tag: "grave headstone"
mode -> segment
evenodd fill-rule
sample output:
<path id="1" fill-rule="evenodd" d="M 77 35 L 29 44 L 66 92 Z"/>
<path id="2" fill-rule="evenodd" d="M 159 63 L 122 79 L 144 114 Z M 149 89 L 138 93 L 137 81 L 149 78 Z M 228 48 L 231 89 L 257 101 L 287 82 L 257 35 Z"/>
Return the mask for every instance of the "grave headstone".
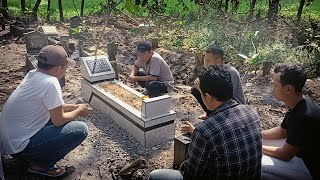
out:
<path id="1" fill-rule="evenodd" d="M 42 33 L 38 31 L 31 31 L 33 32 L 26 33 L 24 34 L 25 38 L 26 45 L 27 51 L 27 53 L 32 54 L 38 54 L 40 51 L 44 46 L 48 45 L 48 37 Z"/>
<path id="2" fill-rule="evenodd" d="M 184 135 L 179 135 L 181 136 L 176 136 L 174 139 L 174 159 L 173 168 L 175 169 L 179 169 L 181 164 L 185 161 L 188 150 L 189 145 L 190 143 L 190 139 L 189 137 Z"/>
<path id="3" fill-rule="evenodd" d="M 79 35 L 74 33 L 75 31 L 73 29 L 78 27 L 81 26 L 81 18 L 79 16 L 75 16 L 70 18 L 70 22 L 69 26 L 70 26 L 69 32 L 69 36 L 74 37 Z"/>
<path id="4" fill-rule="evenodd" d="M 111 43 L 107 44 L 107 51 L 109 58 L 110 61 L 116 61 L 116 57 L 117 53 L 118 44 L 116 44 L 113 40 Z"/>
<path id="5" fill-rule="evenodd" d="M 58 37 L 59 35 L 59 34 L 55 26 L 41 26 L 40 29 L 41 32 L 46 35 L 50 37 Z"/>

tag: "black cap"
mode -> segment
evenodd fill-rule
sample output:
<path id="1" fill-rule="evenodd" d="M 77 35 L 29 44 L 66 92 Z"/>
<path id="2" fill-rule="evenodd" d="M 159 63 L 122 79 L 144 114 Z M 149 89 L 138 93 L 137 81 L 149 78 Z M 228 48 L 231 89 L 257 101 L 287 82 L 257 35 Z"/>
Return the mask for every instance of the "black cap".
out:
<path id="1" fill-rule="evenodd" d="M 137 52 L 144 53 L 147 51 L 150 51 L 152 48 L 152 46 L 150 42 L 148 41 L 143 41 L 139 43 L 137 47 Z"/>

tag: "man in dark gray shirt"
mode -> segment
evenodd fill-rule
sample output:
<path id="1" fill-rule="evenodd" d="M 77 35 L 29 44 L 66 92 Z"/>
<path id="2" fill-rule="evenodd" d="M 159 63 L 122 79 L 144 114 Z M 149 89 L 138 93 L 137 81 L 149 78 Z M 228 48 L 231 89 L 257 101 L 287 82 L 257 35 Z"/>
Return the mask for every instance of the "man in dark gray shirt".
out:
<path id="1" fill-rule="evenodd" d="M 132 67 L 132 71 L 129 80 L 132 82 L 139 82 L 140 86 L 146 88 L 148 92 L 149 97 L 154 97 L 159 96 L 165 93 L 171 92 L 173 90 L 173 86 L 174 80 L 170 69 L 168 65 L 160 55 L 152 50 L 151 42 L 144 41 L 138 44 L 137 49 L 138 60 L 135 61 Z M 138 71 L 141 67 L 144 71 Z"/>
<path id="2" fill-rule="evenodd" d="M 206 68 L 210 65 L 225 65 L 231 75 L 231 77 L 233 85 L 233 98 L 237 103 L 242 104 L 246 104 L 246 102 L 243 91 L 242 86 L 242 85 L 239 73 L 235 68 L 230 65 L 226 64 L 224 64 L 224 52 L 221 48 L 217 47 L 209 47 L 206 51 L 204 59 L 204 64 Z M 207 119 L 207 118 L 211 112 L 211 111 L 207 109 L 203 102 L 201 98 L 201 95 L 199 89 L 199 81 L 197 78 L 194 83 L 194 85 L 191 90 L 192 95 L 196 98 L 204 110 L 205 114 L 199 116 L 200 119 Z"/>

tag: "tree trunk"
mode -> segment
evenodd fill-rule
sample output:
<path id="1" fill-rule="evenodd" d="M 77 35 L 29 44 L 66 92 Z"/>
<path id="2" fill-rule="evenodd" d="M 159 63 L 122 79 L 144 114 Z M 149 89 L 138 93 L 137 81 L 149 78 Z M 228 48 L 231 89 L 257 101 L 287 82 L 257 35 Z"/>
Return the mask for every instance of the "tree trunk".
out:
<path id="1" fill-rule="evenodd" d="M 25 0 L 21 0 L 21 7 L 22 13 L 25 13 L 26 8 L 26 4 Z"/>
<path id="2" fill-rule="evenodd" d="M 237 12 L 239 6 L 240 0 L 232 0 L 232 13 L 233 15 L 236 11 Z"/>
<path id="3" fill-rule="evenodd" d="M 224 0 L 219 0 L 217 10 L 221 15 L 222 12 L 222 1 Z"/>
<path id="4" fill-rule="evenodd" d="M 225 14 L 229 13 L 228 12 L 228 7 L 229 3 L 228 5 L 229 1 L 230 0 L 225 0 Z"/>
<path id="5" fill-rule="evenodd" d="M 59 13 L 60 21 L 64 21 L 63 12 L 62 4 L 62 0 L 58 0 L 59 9 Z"/>
<path id="6" fill-rule="evenodd" d="M 250 3 L 249 17 L 249 19 L 252 19 L 255 9 L 256 0 L 251 0 Z"/>
<path id="7" fill-rule="evenodd" d="M 37 0 L 33 9 L 33 13 L 32 11 L 33 17 L 35 19 L 37 19 L 37 13 L 39 6 L 41 2 L 41 0 Z"/>
<path id="8" fill-rule="evenodd" d="M 9 18 L 10 20 L 8 10 L 8 5 L 7 0 L 2 0 L 2 14 L 4 17 L 4 18 L 8 20 Z"/>
<path id="9" fill-rule="evenodd" d="M 268 23 L 271 24 L 275 24 L 277 21 L 278 12 L 279 2 L 281 0 L 269 0 L 269 4 L 268 17 Z"/>
<path id="10" fill-rule="evenodd" d="M 300 0 L 300 4 L 297 15 L 297 22 L 300 22 L 303 9 L 305 2 L 305 0 Z"/>
<path id="11" fill-rule="evenodd" d="M 49 23 L 50 19 L 50 0 L 48 0 L 47 13 L 47 20 Z"/>
<path id="12" fill-rule="evenodd" d="M 83 17 L 84 5 L 84 0 L 82 0 L 81 3 L 81 8 L 80 17 Z"/>

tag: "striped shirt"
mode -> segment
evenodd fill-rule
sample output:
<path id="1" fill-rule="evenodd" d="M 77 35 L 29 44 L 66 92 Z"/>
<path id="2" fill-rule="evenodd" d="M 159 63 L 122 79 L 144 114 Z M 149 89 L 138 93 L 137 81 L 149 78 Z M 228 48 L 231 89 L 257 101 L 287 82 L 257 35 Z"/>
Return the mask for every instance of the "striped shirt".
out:
<path id="1" fill-rule="evenodd" d="M 220 106 L 211 113 L 208 119 L 201 122 L 197 125 L 192 135 L 185 164 L 185 177 L 197 177 L 193 179 L 256 179 L 260 177 L 261 171 L 262 144 L 261 139 L 261 126 L 258 114 L 247 105 L 240 105 L 232 99 Z"/>

